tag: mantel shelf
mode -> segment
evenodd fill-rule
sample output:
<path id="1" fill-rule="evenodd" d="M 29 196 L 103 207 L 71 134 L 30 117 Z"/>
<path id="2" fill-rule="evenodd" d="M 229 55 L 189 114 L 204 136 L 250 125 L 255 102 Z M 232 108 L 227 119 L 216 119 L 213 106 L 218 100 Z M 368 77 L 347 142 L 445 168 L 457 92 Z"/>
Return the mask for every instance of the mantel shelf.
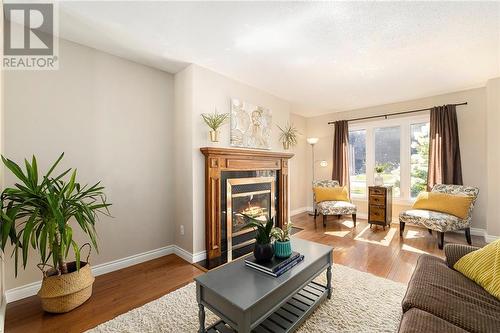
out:
<path id="1" fill-rule="evenodd" d="M 290 159 L 295 155 L 292 153 L 271 151 L 240 148 L 211 147 L 203 147 L 199 149 L 205 156 L 212 155 L 231 155 L 255 157 L 267 157 L 285 159 Z"/>

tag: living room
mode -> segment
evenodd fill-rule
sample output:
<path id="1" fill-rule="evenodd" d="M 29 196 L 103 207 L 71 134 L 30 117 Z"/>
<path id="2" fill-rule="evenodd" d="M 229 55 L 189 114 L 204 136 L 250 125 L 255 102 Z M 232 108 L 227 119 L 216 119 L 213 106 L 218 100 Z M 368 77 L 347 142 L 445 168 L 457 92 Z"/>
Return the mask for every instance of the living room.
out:
<path id="1" fill-rule="evenodd" d="M 500 231 L 499 212 L 500 116 L 500 2 L 104 2 L 3 1 L 1 95 L 1 245 L 0 332 L 260 332 L 494 332 L 500 330 Z"/>

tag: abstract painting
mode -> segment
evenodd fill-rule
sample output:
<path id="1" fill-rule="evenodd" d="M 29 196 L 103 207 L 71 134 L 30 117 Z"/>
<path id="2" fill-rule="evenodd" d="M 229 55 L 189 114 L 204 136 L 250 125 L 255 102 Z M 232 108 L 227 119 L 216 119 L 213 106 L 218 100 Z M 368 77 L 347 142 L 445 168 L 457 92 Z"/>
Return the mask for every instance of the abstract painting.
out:
<path id="1" fill-rule="evenodd" d="M 271 138 L 272 116 L 271 112 L 269 109 L 259 106 L 252 105 L 251 103 L 244 102 L 237 99 L 231 99 L 231 146 L 248 148 L 267 149 L 271 149 Z"/>

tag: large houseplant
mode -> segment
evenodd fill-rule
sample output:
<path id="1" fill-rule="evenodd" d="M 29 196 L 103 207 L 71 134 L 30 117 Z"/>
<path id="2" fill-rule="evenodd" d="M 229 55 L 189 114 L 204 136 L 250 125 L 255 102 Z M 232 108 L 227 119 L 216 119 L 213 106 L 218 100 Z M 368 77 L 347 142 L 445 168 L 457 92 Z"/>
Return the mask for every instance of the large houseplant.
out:
<path id="1" fill-rule="evenodd" d="M 1 249 L 5 251 L 8 241 L 12 244 L 15 263 L 15 273 L 17 277 L 20 260 L 24 269 L 28 262 L 29 251 L 36 251 L 40 258 L 38 266 L 42 271 L 44 276 L 41 288 L 39 292 L 44 310 L 51 312 L 67 312 L 80 305 L 90 297 L 94 280 L 88 261 L 80 261 L 81 248 L 73 238 L 74 233 L 72 225 L 78 227 L 88 236 L 93 247 L 98 251 L 95 225 L 99 214 L 109 215 L 104 189 L 99 183 L 92 186 L 80 185 L 76 180 L 76 170 L 69 169 L 55 176 L 51 175 L 64 156 L 64 152 L 43 176 L 39 176 L 36 158 L 33 156 L 31 163 L 25 159 L 25 171 L 13 161 L 2 157 L 3 164 L 16 176 L 18 182 L 13 187 L 5 188 L 1 194 L 0 221 Z M 76 261 L 67 262 L 71 251 Z"/>

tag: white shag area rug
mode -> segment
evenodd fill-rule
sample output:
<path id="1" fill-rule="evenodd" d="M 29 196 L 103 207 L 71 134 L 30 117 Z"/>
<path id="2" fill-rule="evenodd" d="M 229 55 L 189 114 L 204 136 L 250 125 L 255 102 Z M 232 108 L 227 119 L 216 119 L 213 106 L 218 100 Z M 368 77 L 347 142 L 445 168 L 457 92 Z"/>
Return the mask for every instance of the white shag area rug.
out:
<path id="1" fill-rule="evenodd" d="M 332 270 L 333 274 L 332 284 L 333 288 L 331 300 L 326 299 L 306 321 L 299 328 L 297 332 L 396 332 L 401 318 L 401 303 L 406 289 L 406 285 L 382 278 L 344 266 L 335 264 Z M 195 286 L 194 282 L 156 300 L 123 314 L 88 331 L 92 333 L 139 332 L 146 333 L 169 332 L 198 332 L 198 318 Z M 219 319 L 207 309 L 206 327 Z M 316 280 L 326 285 L 326 274 L 322 273 Z"/>

